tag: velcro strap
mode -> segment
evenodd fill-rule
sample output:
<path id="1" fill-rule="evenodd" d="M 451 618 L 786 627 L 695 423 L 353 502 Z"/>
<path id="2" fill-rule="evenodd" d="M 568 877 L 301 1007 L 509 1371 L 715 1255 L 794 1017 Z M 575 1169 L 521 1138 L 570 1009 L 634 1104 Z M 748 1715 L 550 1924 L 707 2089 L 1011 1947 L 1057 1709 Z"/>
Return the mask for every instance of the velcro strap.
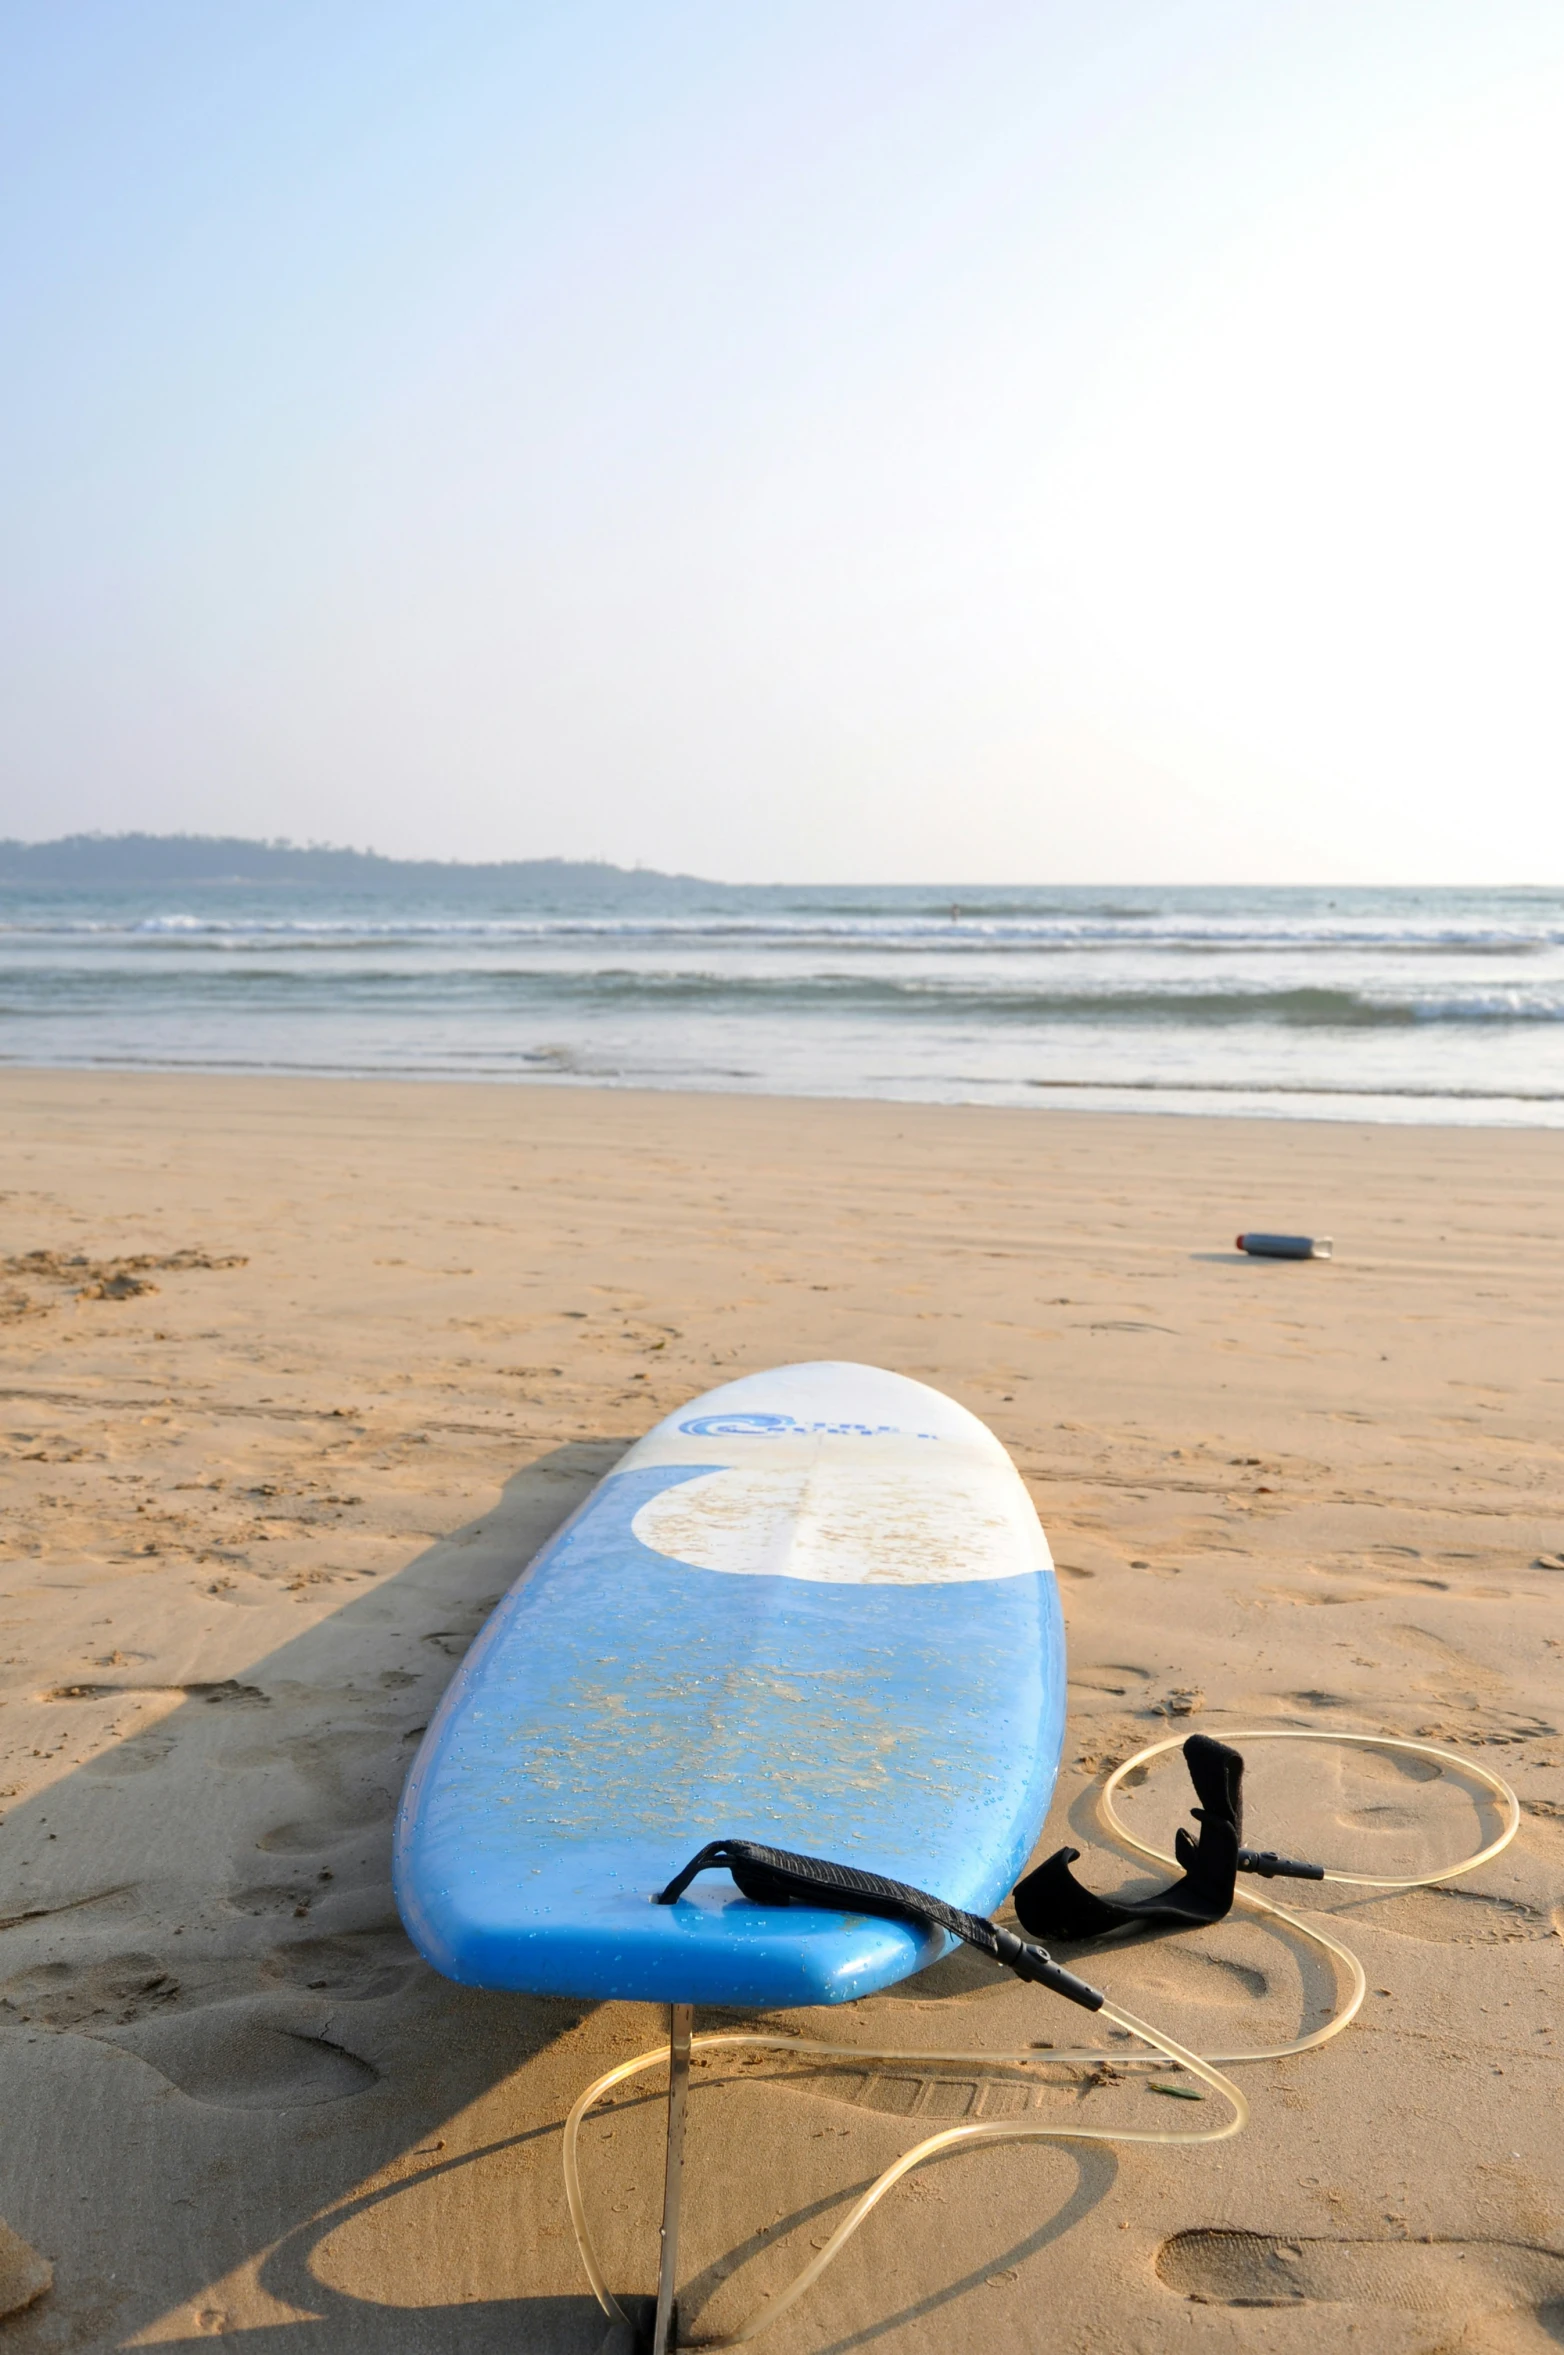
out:
<path id="1" fill-rule="evenodd" d="M 743 1894 L 760 1904 L 814 1903 L 831 1910 L 863 1912 L 939 1928 L 996 1956 L 999 1950 L 995 1926 L 983 1917 L 952 1906 L 928 1892 L 848 1864 L 791 1852 L 741 1838 L 712 1841 L 692 1858 L 658 1896 L 658 1903 L 673 1904 L 700 1872 L 711 1867 L 726 1867 Z"/>

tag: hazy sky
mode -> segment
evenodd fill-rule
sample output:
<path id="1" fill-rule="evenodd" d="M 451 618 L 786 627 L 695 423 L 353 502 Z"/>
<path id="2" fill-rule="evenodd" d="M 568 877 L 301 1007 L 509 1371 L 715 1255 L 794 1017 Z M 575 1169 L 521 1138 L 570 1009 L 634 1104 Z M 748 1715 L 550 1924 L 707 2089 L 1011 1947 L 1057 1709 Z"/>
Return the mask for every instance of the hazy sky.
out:
<path id="1" fill-rule="evenodd" d="M 320 837 L 433 856 L 598 855 L 738 878 L 1564 880 L 1564 6 L 1508 0 L 556 0 L 10 0 L 0 11 L 0 834 L 137 826 Z"/>

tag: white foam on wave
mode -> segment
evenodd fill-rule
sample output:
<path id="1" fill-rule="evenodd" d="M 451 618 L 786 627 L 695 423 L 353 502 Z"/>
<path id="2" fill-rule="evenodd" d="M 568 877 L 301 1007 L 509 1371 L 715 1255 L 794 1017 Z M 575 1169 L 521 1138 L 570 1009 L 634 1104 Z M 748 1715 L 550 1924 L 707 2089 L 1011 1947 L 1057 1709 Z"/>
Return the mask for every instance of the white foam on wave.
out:
<path id="1" fill-rule="evenodd" d="M 760 891 L 720 906 L 715 886 L 668 905 L 549 907 L 203 889 L 181 883 L 156 890 L 43 895 L 0 886 L 0 1061 L 372 1073 L 1038 1105 L 1043 1098 L 1216 1111 L 1226 1105 L 1400 1118 L 1395 1104 L 1427 1106 L 1417 1117 L 1554 1118 L 1564 1094 L 1564 892 L 1174 891 L 961 893 Z"/>

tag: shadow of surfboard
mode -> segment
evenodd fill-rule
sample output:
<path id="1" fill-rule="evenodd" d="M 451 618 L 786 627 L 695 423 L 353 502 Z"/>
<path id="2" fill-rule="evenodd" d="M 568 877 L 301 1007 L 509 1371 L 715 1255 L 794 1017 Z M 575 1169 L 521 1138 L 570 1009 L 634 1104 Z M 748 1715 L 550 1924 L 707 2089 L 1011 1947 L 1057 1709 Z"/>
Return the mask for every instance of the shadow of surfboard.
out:
<path id="1" fill-rule="evenodd" d="M 505 2344 L 566 2355 L 601 2344 L 604 2318 L 580 2281 L 559 2187 L 558 2121 L 595 2061 L 592 2006 L 459 1989 L 427 1969 L 403 1934 L 390 1891 L 390 1824 L 417 1735 L 492 1603 L 623 1449 L 610 1439 L 552 1449 L 511 1476 L 492 1512 L 452 1532 L 223 1684 L 140 1690 L 129 1668 L 57 1692 L 49 1706 L 75 1740 L 136 1702 L 141 1724 L 8 1814 L 7 1854 L 43 1867 L 0 1911 L 0 2061 L 9 2131 L 0 2141 L 0 2214 L 55 2261 L 55 2290 L 6 2326 L 19 2351 L 57 2344 L 62 2320 L 95 2345 L 180 2345 L 241 2329 L 249 2347 L 385 2348 L 388 2326 L 407 2353 Z M 365 2301 L 315 2276 L 292 2252 L 321 2245 L 351 2212 L 445 2156 L 474 2186 L 455 2223 L 469 2277 L 444 2305 L 400 2298 L 403 2262 L 381 2266 L 380 2294 Z M 519 2295 L 484 2297 L 496 2153 L 536 2184 L 541 2222 L 556 2208 L 561 2228 L 503 2266 Z M 105 1812 L 113 1823 L 114 1872 L 82 1887 L 70 1862 L 89 1823 L 100 1850 Z"/>

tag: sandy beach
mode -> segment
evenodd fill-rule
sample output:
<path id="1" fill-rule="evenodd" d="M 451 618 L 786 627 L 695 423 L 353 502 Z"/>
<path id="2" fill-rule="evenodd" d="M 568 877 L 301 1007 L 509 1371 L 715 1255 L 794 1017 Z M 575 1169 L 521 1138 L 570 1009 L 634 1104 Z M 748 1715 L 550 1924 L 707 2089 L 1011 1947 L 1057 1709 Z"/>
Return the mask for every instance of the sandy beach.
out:
<path id="1" fill-rule="evenodd" d="M 493 1601 L 629 1441 L 682 1400 L 749 1369 L 817 1357 L 877 1362 L 947 1390 L 991 1424 L 1028 1478 L 1061 1571 L 1073 1680 L 1065 1767 L 1039 1854 L 1072 1839 L 1097 1889 L 1141 1878 L 1092 1828 L 1104 1768 L 1164 1733 L 1271 1725 L 1404 1733 L 1470 1751 L 1513 1782 L 1526 1812 L 1516 1844 L 1468 1882 L 1406 1896 L 1315 1891 L 1369 1975 L 1363 2016 L 1320 2055 L 1245 2071 L 1249 2131 L 1213 2151 L 1011 2147 L 951 2158 L 896 2190 L 826 2280 L 761 2343 L 784 2355 L 1001 2349 L 1507 2355 L 1564 2337 L 1558 1997 L 1564 1913 L 1564 1469 L 1564 1135 L 444 1085 L 10 1072 L 0 1078 L 4 1447 L 0 1749 L 0 2301 L 17 2355 L 241 2339 L 249 2351 L 597 2355 L 606 2329 L 577 2263 L 560 2176 L 560 2121 L 584 2082 L 661 2032 L 653 2011 L 468 1993 L 438 1980 L 408 1946 L 389 1894 L 389 1824 L 418 1734 Z M 923 2133 L 995 2099 L 972 2080 L 869 2067 L 828 2079 L 746 2068 L 696 2091 L 687 2200 L 685 2330 L 720 2335 L 811 2252 L 847 2194 Z M 1251 1837 L 1367 1873 L 1412 1874 L 1480 1844 L 1492 1819 L 1448 1782 L 1326 1747 L 1253 1759 Z M 1321 2016 L 1330 1991 L 1293 1943 L 1238 1919 L 1092 1960 L 1113 1996 L 1206 2051 L 1281 2042 Z M 1079 2015 L 961 1959 L 826 2024 L 863 2044 L 1074 2042 Z M 616 2285 L 653 2286 L 661 2112 L 648 2094 L 588 2131 L 589 2194 Z M 1203 2114 L 1111 2080 L 1034 2097 L 1054 2115 L 1184 2128 Z M 1231 1249 L 1245 1225 L 1333 1234 L 1331 1263 L 1251 1263 Z M 1176 1767 L 1132 1802 L 1165 1837 L 1188 1803 Z"/>

